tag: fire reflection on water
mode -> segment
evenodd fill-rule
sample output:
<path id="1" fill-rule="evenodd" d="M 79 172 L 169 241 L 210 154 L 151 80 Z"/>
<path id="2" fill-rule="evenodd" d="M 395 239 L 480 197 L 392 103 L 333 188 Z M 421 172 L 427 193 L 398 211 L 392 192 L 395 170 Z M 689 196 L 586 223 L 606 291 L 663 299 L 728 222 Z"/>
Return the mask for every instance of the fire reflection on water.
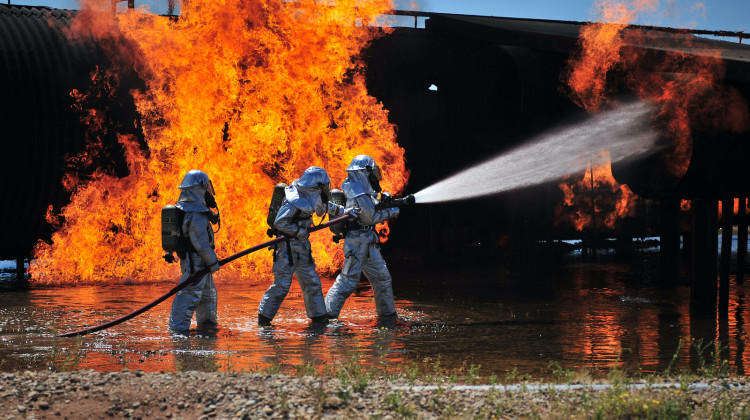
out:
<path id="1" fill-rule="evenodd" d="M 305 313 L 302 293 L 297 283 L 293 285 L 270 331 L 257 328 L 257 306 L 266 286 L 218 285 L 220 330 L 212 335 L 193 333 L 189 336 L 170 336 L 167 332 L 171 300 L 117 327 L 77 339 L 55 339 L 50 336 L 78 326 L 98 324 L 120 316 L 151 301 L 171 288 L 171 284 L 151 285 L 114 285 L 109 287 L 89 286 L 62 288 L 36 289 L 28 293 L 12 293 L 14 304 L 2 308 L 2 333 L 6 341 L 0 349 L 1 370 L 71 367 L 74 362 L 76 368 L 109 371 L 127 368 L 148 371 L 198 370 L 253 371 L 275 365 L 320 367 L 345 360 L 367 365 L 377 364 L 382 359 L 398 364 L 402 362 L 403 343 L 392 341 L 394 332 L 378 328 L 374 313 L 374 302 L 371 289 L 362 289 L 346 303 L 347 318 L 340 323 L 320 327 L 311 324 Z M 421 316 L 409 308 L 411 302 L 398 300 L 397 305 L 406 308 L 400 313 L 409 319 Z"/>
<path id="2" fill-rule="evenodd" d="M 746 299 L 747 291 L 742 287 L 735 286 L 731 291 L 728 314 L 729 314 L 726 332 L 719 328 L 718 336 L 728 342 L 728 349 L 723 350 L 725 354 L 729 349 L 729 362 L 734 365 L 746 369 L 750 364 L 750 350 L 746 343 L 748 336 L 746 326 L 750 320 L 750 316 L 747 312 L 747 303 Z"/>
<path id="3" fill-rule="evenodd" d="M 573 360 L 580 360 L 578 367 L 585 367 L 594 363 L 602 367 L 618 367 L 626 362 L 640 367 L 647 371 L 658 372 L 666 357 L 678 353 L 678 360 L 689 361 L 688 346 L 680 346 L 680 340 L 685 343 L 690 343 L 689 289 L 680 289 L 677 294 L 680 303 L 673 305 L 666 305 L 653 297 L 631 296 L 624 294 L 622 288 L 614 284 L 607 284 L 602 288 L 589 288 L 584 285 L 580 285 L 578 296 L 584 304 L 580 306 L 572 305 L 561 313 L 566 336 L 580 335 L 580 340 L 563 343 L 564 351 L 570 355 Z M 597 301 L 605 300 L 602 306 L 609 307 L 601 311 L 596 311 Z M 633 308 L 623 311 L 623 307 Z"/>
<path id="4" fill-rule="evenodd" d="M 750 358 L 745 327 L 750 321 L 746 308 L 747 284 L 732 279 L 728 321 L 691 315 L 687 285 L 664 291 L 650 286 L 651 275 L 636 266 L 610 263 L 581 264 L 563 266 L 543 275 L 511 276 L 486 269 L 449 268 L 430 273 L 395 269 L 397 306 L 403 322 L 390 329 L 378 328 L 371 289 L 363 284 L 345 306 L 339 323 L 321 327 L 308 323 L 299 286 L 294 284 L 270 330 L 260 330 L 256 325 L 257 305 L 267 285 L 218 284 L 220 329 L 214 336 L 193 334 L 189 337 L 170 337 L 167 330 L 171 300 L 125 323 L 80 339 L 52 339 L 53 334 L 92 325 L 123 315 L 168 290 L 172 284 L 95 286 L 35 289 L 28 292 L 8 293 L 0 310 L 0 329 L 4 338 L 0 348 L 0 370 L 73 369 L 167 371 L 253 371 L 276 368 L 288 373 L 314 370 L 323 371 L 339 364 L 357 363 L 365 367 L 398 371 L 414 364 L 431 373 L 437 361 L 448 372 L 466 372 L 470 365 L 481 365 L 480 375 L 506 377 L 509 371 L 541 378 L 552 375 L 551 360 L 568 369 L 589 369 L 594 376 L 614 367 L 651 373 L 698 369 L 714 357 L 695 353 L 700 346 L 718 353 L 738 374 L 745 374 Z M 324 279 L 324 292 L 333 280 Z"/>

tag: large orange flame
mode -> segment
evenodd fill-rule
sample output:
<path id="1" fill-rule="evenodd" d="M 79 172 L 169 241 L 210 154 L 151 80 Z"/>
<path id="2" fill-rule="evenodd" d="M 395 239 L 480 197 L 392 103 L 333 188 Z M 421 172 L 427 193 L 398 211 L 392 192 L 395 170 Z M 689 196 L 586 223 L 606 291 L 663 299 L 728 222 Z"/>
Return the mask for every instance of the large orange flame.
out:
<path id="1" fill-rule="evenodd" d="M 176 279 L 178 268 L 161 260 L 160 211 L 164 205 L 176 202 L 180 180 L 189 169 L 200 169 L 209 174 L 215 186 L 222 217 L 222 229 L 217 235 L 217 253 L 222 257 L 265 240 L 267 210 L 274 184 L 295 180 L 310 165 L 326 168 L 335 186 L 343 182 L 347 165 L 356 154 L 370 154 L 384 170 L 383 188 L 398 194 L 407 182 L 403 149 L 396 144 L 394 127 L 387 121 L 387 111 L 366 91 L 359 54 L 363 47 L 386 29 L 375 20 L 391 8 L 390 0 L 340 0 L 333 2 L 266 0 L 217 2 L 198 0 L 182 2 L 180 19 L 168 19 L 142 10 L 111 14 L 109 0 L 86 0 L 72 25 L 72 38 L 94 37 L 112 62 L 127 67 L 101 70 L 93 76 L 109 80 L 104 86 L 119 84 L 118 74 L 133 70 L 146 82 L 146 89 L 132 91 L 145 135 L 145 149 L 131 136 L 118 135 L 130 173 L 123 178 L 101 169 L 85 179 L 72 172 L 64 182 L 72 193 L 72 202 L 58 214 L 47 217 L 61 226 L 49 243 L 39 243 L 29 270 L 36 284 L 106 283 L 125 279 L 136 282 Z M 219 278 L 249 278 L 258 283 L 269 280 L 270 256 L 261 250 L 221 270 Z M 342 260 L 340 246 L 332 243 L 328 234 L 319 233 L 312 236 L 315 258 L 320 269 L 335 270 Z M 107 128 L 100 109 L 90 109 L 86 114 L 93 128 Z M 95 134 L 88 150 L 76 159 L 93 158 L 98 147 Z"/>
<path id="2" fill-rule="evenodd" d="M 558 204 L 555 210 L 555 216 L 556 224 L 566 223 L 578 230 L 583 230 L 587 228 L 598 228 L 605 227 L 614 230 L 617 221 L 625 217 L 635 215 L 636 205 L 636 196 L 628 187 L 617 183 L 612 176 L 610 163 L 590 168 L 589 172 L 583 174 L 567 176 L 559 186 L 562 190 L 564 195 L 563 202 Z"/>
<path id="3" fill-rule="evenodd" d="M 588 111 L 595 112 L 610 104 L 612 94 L 625 88 L 645 101 L 656 104 L 659 111 L 654 120 L 666 138 L 671 141 L 673 148 L 663 156 L 663 163 L 668 174 L 676 179 L 681 178 L 688 168 L 692 151 L 692 133 L 694 129 L 708 127 L 742 133 L 750 127 L 750 113 L 745 102 L 737 91 L 723 86 L 724 66 L 719 51 L 697 44 L 693 35 L 674 33 L 666 36 L 661 32 L 643 30 L 628 26 L 641 14 L 658 10 L 658 0 L 635 0 L 628 2 L 604 1 L 597 4 L 602 23 L 592 23 L 583 27 L 580 34 L 580 51 L 571 58 L 566 76 L 573 100 Z M 647 53 L 643 46 L 651 48 L 653 52 Z"/>
<path id="4" fill-rule="evenodd" d="M 568 84 L 572 90 L 571 98 L 580 106 L 591 112 L 599 111 L 607 102 L 608 95 L 612 93 L 611 88 L 607 83 L 607 74 L 622 63 L 621 53 L 625 44 L 623 40 L 623 29 L 627 27 L 629 23 L 635 20 L 642 9 L 653 9 L 658 0 L 637 0 L 631 4 L 627 4 L 615 1 L 603 1 L 596 4 L 597 14 L 602 23 L 592 23 L 582 27 L 579 36 L 580 51 L 570 61 L 570 70 L 568 76 Z"/>

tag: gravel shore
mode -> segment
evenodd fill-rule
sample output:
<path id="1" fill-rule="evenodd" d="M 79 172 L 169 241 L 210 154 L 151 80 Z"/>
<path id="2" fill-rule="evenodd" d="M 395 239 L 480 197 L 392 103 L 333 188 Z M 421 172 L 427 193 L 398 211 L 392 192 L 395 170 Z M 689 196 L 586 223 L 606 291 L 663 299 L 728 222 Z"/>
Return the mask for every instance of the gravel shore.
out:
<path id="1" fill-rule="evenodd" d="M 291 376 L 280 374 L 200 372 L 150 373 L 131 371 L 102 373 L 93 371 L 47 372 L 0 373 L 0 408 L 6 419 L 99 419 L 103 418 L 180 419 L 319 418 L 523 418 L 584 418 L 604 414 L 603 418 L 707 418 L 715 415 L 746 418 L 750 404 L 750 383 L 743 378 L 699 382 L 700 387 L 688 384 L 660 387 L 600 383 L 597 391 L 586 386 L 566 389 L 570 385 L 534 384 L 497 388 L 490 387 L 458 386 L 440 381 L 438 385 L 417 381 L 376 379 L 365 382 L 344 380 L 327 376 Z"/>

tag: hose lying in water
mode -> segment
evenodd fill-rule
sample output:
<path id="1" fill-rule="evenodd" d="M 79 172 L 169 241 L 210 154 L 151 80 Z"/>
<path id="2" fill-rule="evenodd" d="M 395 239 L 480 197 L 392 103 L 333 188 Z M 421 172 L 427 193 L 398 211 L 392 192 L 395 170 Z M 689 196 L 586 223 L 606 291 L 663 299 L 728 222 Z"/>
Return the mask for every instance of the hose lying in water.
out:
<path id="1" fill-rule="evenodd" d="M 208 268 L 203 268 L 195 273 L 163 295 L 144 306 L 126 315 L 103 324 L 76 331 L 66 333 L 57 335 L 57 337 L 69 337 L 80 336 L 106 329 L 126 321 L 152 308 L 178 292 L 184 288 L 199 281 L 209 272 Z M 263 248 L 291 239 L 291 237 L 283 235 L 239 252 L 219 261 L 222 266 L 237 259 Z M 345 215 L 319 225 L 310 228 L 309 232 L 313 232 L 354 218 L 354 215 Z"/>

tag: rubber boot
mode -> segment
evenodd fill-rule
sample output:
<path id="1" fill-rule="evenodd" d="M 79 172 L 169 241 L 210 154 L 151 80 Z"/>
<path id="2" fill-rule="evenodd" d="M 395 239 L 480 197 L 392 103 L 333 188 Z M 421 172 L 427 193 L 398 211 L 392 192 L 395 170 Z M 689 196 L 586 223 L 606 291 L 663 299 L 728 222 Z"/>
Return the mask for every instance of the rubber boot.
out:
<path id="1" fill-rule="evenodd" d="M 197 326 L 197 332 L 202 335 L 212 336 L 216 336 L 219 329 L 217 323 L 210 321 L 206 321 L 201 323 L 201 324 Z"/>
<path id="2" fill-rule="evenodd" d="M 396 327 L 398 319 L 397 313 L 394 313 L 390 315 L 379 316 L 377 320 L 377 329 L 393 329 Z"/>
<path id="3" fill-rule="evenodd" d="M 271 326 L 271 321 L 272 319 L 265 316 L 259 313 L 258 316 L 258 325 L 262 327 L 267 327 Z"/>

